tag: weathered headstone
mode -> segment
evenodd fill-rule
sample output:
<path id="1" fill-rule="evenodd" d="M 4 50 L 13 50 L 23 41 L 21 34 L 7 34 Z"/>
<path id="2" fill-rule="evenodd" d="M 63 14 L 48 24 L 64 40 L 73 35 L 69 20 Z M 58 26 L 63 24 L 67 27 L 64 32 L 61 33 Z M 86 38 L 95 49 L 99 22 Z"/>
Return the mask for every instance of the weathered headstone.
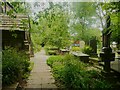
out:
<path id="1" fill-rule="evenodd" d="M 82 50 L 85 46 L 85 42 L 84 41 L 80 41 L 80 47 Z"/>
<path id="2" fill-rule="evenodd" d="M 89 42 L 89 44 L 93 51 L 91 54 L 92 55 L 98 56 L 97 55 L 97 41 L 95 36 L 94 38 L 92 38 Z"/>

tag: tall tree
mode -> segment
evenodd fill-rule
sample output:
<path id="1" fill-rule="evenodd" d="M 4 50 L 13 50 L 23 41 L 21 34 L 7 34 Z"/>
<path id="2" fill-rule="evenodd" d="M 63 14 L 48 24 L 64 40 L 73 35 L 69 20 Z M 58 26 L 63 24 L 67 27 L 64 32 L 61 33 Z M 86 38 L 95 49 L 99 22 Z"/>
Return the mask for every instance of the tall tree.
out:
<path id="1" fill-rule="evenodd" d="M 62 48 L 66 46 L 68 46 L 69 42 L 69 35 L 68 28 L 69 18 L 68 13 L 63 10 L 62 7 L 57 4 L 53 5 L 53 4 L 50 5 L 52 6 L 48 8 L 43 11 L 40 12 L 37 17 L 39 17 L 38 26 L 38 30 L 40 31 L 41 37 L 41 44 L 48 44 L 53 46 L 57 46 L 58 48 Z"/>
<path id="2" fill-rule="evenodd" d="M 82 39 L 83 40 L 87 43 L 89 40 L 94 34 L 90 37 L 90 34 L 86 32 L 88 32 L 91 31 L 92 33 L 91 29 L 94 27 L 91 27 L 93 23 L 96 23 L 94 18 L 92 18 L 93 16 L 96 17 L 96 3 L 90 2 L 76 2 L 78 3 L 74 2 L 73 4 L 72 2 L 72 10 L 75 14 L 73 21 L 74 19 L 74 23 L 72 25 L 73 29 L 77 35 L 78 40 L 79 39 Z M 95 30 L 95 29 L 92 30 L 94 30 L 93 33 Z"/>
<path id="3" fill-rule="evenodd" d="M 118 48 L 120 48 L 120 39 L 119 41 L 120 37 L 120 29 L 119 31 L 120 24 L 119 20 L 120 16 L 119 18 L 120 12 L 120 8 L 119 10 L 120 6 L 120 2 L 103 2 L 105 3 L 100 3 L 101 9 L 102 7 L 102 12 L 105 12 L 105 15 L 103 16 L 109 15 L 111 20 L 111 22 L 110 29 L 108 33 L 111 33 L 111 41 L 116 41 L 118 44 Z M 105 31 L 104 29 L 104 31 L 103 34 Z"/>

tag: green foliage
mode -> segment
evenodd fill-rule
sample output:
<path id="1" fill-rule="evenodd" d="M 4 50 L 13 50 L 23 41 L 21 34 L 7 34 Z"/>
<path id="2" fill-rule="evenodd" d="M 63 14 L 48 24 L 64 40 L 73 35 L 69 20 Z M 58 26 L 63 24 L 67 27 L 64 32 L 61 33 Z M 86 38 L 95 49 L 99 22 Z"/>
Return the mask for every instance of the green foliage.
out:
<path id="1" fill-rule="evenodd" d="M 71 15 L 73 15 L 73 18 L 71 18 L 73 21 L 70 26 L 70 28 L 71 26 L 70 31 L 73 36 L 73 38 L 72 36 L 73 40 L 83 40 L 87 43 L 92 37 L 97 37 L 97 40 L 100 41 L 100 34 L 101 34 L 100 30 L 95 27 L 92 26 L 96 23 L 96 19 L 91 17 L 96 17 L 96 8 L 95 8 L 96 6 L 94 2 L 73 2 L 71 7 L 73 12 L 75 12 Z M 95 26 L 97 26 L 96 24 Z"/>
<path id="2" fill-rule="evenodd" d="M 82 51 L 83 53 L 88 54 L 90 55 L 93 51 L 93 49 L 89 46 L 85 46 Z"/>
<path id="3" fill-rule="evenodd" d="M 34 51 L 35 53 L 40 51 L 41 49 L 41 45 L 40 45 L 33 43 L 34 44 L 33 49 L 34 47 Z"/>
<path id="4" fill-rule="evenodd" d="M 0 2 L 0 4 L 3 8 L 4 7 L 6 3 L 6 6 L 10 5 L 7 9 L 6 11 L 7 15 L 8 15 L 13 18 L 17 17 L 15 16 L 16 12 L 18 14 L 27 14 L 29 12 L 30 14 L 30 7 L 29 6 L 31 5 L 26 2 L 20 2 L 16 1 L 18 2 Z M 27 8 L 26 9 L 26 7 L 27 7 Z M 11 9 L 8 9 L 9 8 Z"/>
<path id="5" fill-rule="evenodd" d="M 52 50 L 48 50 L 48 54 L 51 55 L 56 55 L 58 53 L 56 51 Z"/>
<path id="6" fill-rule="evenodd" d="M 59 47 L 53 46 L 45 46 L 45 48 L 46 54 L 51 55 L 57 55 L 59 51 L 58 48 Z"/>
<path id="7" fill-rule="evenodd" d="M 120 24 L 119 20 L 120 10 L 120 6 L 119 2 L 104 2 L 106 3 L 102 3 L 98 4 L 102 7 L 102 11 L 106 12 L 106 15 L 105 16 L 109 15 L 111 20 L 111 22 L 110 29 L 108 33 L 111 33 L 111 41 L 116 41 L 118 44 L 119 47 L 120 43 L 120 39 L 119 41 L 120 37 L 120 30 L 119 29 L 120 25 L 119 22 Z"/>
<path id="8" fill-rule="evenodd" d="M 17 81 L 21 78 L 27 78 L 31 69 L 29 68 L 30 64 L 29 59 L 25 53 L 23 52 L 19 52 L 15 49 L 11 48 L 7 48 L 3 51 L 2 60 L 2 76 L 3 74 L 2 79 L 3 86 L 4 85 L 9 85 Z"/>
<path id="9" fill-rule="evenodd" d="M 52 50 L 58 50 L 58 47 L 54 46 L 45 46 L 45 49 Z"/>
<path id="10" fill-rule="evenodd" d="M 73 46 L 71 50 L 74 51 L 80 51 L 80 47 L 77 47 Z"/>
<path id="11" fill-rule="evenodd" d="M 42 11 L 39 13 L 37 19 L 38 17 L 38 29 L 40 33 L 41 36 L 40 37 L 41 41 L 40 39 L 41 44 L 56 46 L 56 47 L 61 48 L 69 45 L 69 38 L 70 36 L 68 30 L 68 26 L 69 20 L 68 13 L 66 12 L 57 5 L 53 5 L 53 6 L 49 8 L 44 10 L 45 11 Z"/>
<path id="12" fill-rule="evenodd" d="M 77 12 L 76 13 L 76 16 L 81 18 L 84 17 L 86 18 L 91 16 L 95 14 L 95 9 L 96 11 L 95 7 L 95 3 L 93 2 L 76 2 L 78 3 L 74 2 L 71 4 L 73 4 L 73 8 L 72 6 L 73 11 Z"/>
<path id="13" fill-rule="evenodd" d="M 69 20 L 68 13 L 63 10 L 60 6 L 61 5 L 58 5 L 50 4 L 50 7 L 44 10 L 39 12 L 36 17 L 36 20 L 31 21 L 31 27 L 32 27 L 31 31 L 32 35 L 32 39 L 34 47 L 35 50 L 36 48 L 36 47 L 41 45 L 42 46 L 49 45 L 58 47 L 59 49 L 66 46 L 69 46 L 69 38 L 70 36 L 68 30 L 68 26 Z"/>
<path id="14" fill-rule="evenodd" d="M 79 88 L 82 89 L 84 88 L 86 89 L 99 88 L 97 87 L 102 88 L 110 88 L 111 86 L 111 84 L 110 84 L 103 79 L 103 78 L 98 71 L 92 70 L 86 70 L 88 69 L 86 68 L 90 66 L 85 64 L 84 63 L 79 61 L 78 58 L 75 57 L 71 55 L 66 55 L 64 56 L 53 56 L 51 57 L 47 60 L 47 64 L 51 66 L 53 74 L 57 82 L 58 82 L 63 85 L 61 85 L 61 86 L 67 89 L 75 88 Z"/>
<path id="15" fill-rule="evenodd" d="M 39 33 L 31 33 L 31 37 L 33 45 L 34 51 L 35 52 L 37 52 L 41 50 L 41 45 L 40 38 L 41 40 L 40 35 Z M 37 32 L 37 28 L 36 30 L 35 26 L 32 25 L 32 29 L 33 27 Z"/>
<path id="16" fill-rule="evenodd" d="M 89 28 L 89 30 L 88 28 L 84 34 L 84 40 L 88 42 L 89 40 L 95 38 L 96 36 L 96 40 L 99 42 L 102 42 L 100 41 L 101 39 L 101 31 L 99 29 L 95 28 Z"/>
<path id="17" fill-rule="evenodd" d="M 47 63 L 50 67 L 54 67 L 52 66 L 54 62 L 62 62 L 62 57 L 60 56 L 51 56 L 51 57 L 47 59 Z"/>

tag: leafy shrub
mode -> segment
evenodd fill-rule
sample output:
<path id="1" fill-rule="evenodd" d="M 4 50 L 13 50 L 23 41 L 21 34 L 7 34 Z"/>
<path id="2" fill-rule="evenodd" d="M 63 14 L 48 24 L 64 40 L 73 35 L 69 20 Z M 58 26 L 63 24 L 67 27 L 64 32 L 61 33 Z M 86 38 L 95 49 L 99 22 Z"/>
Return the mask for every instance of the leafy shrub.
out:
<path id="1" fill-rule="evenodd" d="M 56 80 L 57 81 L 63 85 L 64 85 L 64 87 L 69 89 L 70 88 L 82 88 L 80 89 L 87 88 L 85 89 L 94 88 L 98 88 L 96 87 L 103 88 L 110 88 L 111 86 L 111 84 L 110 84 L 103 79 L 103 78 L 98 71 L 93 70 L 89 70 L 88 72 L 87 68 L 89 65 L 79 61 L 78 58 L 77 58 L 72 55 L 67 55 L 63 56 L 54 56 L 50 57 L 47 61 L 47 64 L 51 66 L 52 67 L 52 71 L 54 76 Z"/>
<path id="2" fill-rule="evenodd" d="M 51 57 L 47 59 L 47 64 L 52 67 L 53 63 L 56 62 L 62 62 L 63 60 L 64 59 L 60 56 L 51 56 Z"/>
<path id="3" fill-rule="evenodd" d="M 34 44 L 34 51 L 35 53 L 41 50 L 41 46 L 36 44 L 35 46 Z"/>
<path id="4" fill-rule="evenodd" d="M 93 51 L 93 49 L 89 46 L 85 46 L 82 51 L 83 53 L 88 54 L 90 55 Z"/>
<path id="5" fill-rule="evenodd" d="M 54 46 L 45 46 L 45 50 L 58 50 L 58 47 Z"/>
<path id="6" fill-rule="evenodd" d="M 74 47 L 76 46 L 72 47 L 72 49 L 70 50 L 75 51 L 80 51 L 80 47 Z"/>
<path id="7" fill-rule="evenodd" d="M 64 65 L 62 63 L 58 62 L 54 62 L 52 66 L 53 68 L 52 72 L 53 70 L 53 76 L 55 77 L 56 81 L 63 83 L 64 81 L 64 73 L 63 68 L 64 70 Z"/>
<path id="8" fill-rule="evenodd" d="M 2 81 L 3 85 L 9 85 L 17 81 L 21 78 L 26 78 L 28 73 L 30 72 L 29 66 L 30 64 L 29 59 L 25 53 L 23 52 L 17 52 L 17 50 L 12 48 L 8 48 L 10 49 L 7 48 L 6 50 L 3 51 L 2 60 Z"/>
<path id="9" fill-rule="evenodd" d="M 50 55 L 56 55 L 57 54 L 56 51 L 52 50 L 48 50 L 47 54 L 48 53 Z"/>
<path id="10" fill-rule="evenodd" d="M 51 55 L 57 55 L 58 53 L 58 47 L 52 46 L 45 46 L 45 48 L 46 54 Z"/>
<path id="11" fill-rule="evenodd" d="M 38 33 L 31 33 L 31 37 L 34 50 L 35 53 L 41 50 L 41 43 L 40 34 Z M 31 24 L 32 26 L 32 30 L 37 30 L 36 29 L 35 27 L 34 24 Z M 35 29 L 33 29 L 33 28 L 34 28 Z"/>
<path id="12" fill-rule="evenodd" d="M 52 50 L 58 50 L 58 47 L 52 46 L 54 47 L 50 47 L 47 49 Z"/>

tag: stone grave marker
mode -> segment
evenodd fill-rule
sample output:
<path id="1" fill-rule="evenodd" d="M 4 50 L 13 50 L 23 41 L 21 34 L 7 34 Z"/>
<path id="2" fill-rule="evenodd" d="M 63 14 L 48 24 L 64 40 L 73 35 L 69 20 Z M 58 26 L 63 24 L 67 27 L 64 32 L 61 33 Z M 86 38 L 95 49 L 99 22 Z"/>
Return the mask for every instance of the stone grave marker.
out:
<path id="1" fill-rule="evenodd" d="M 90 40 L 89 43 L 90 46 L 93 50 L 92 55 L 95 55 L 96 57 L 97 53 L 97 42 L 96 38 L 94 38 Z"/>
<path id="2" fill-rule="evenodd" d="M 82 50 L 85 46 L 85 42 L 84 41 L 80 41 L 80 47 Z"/>

